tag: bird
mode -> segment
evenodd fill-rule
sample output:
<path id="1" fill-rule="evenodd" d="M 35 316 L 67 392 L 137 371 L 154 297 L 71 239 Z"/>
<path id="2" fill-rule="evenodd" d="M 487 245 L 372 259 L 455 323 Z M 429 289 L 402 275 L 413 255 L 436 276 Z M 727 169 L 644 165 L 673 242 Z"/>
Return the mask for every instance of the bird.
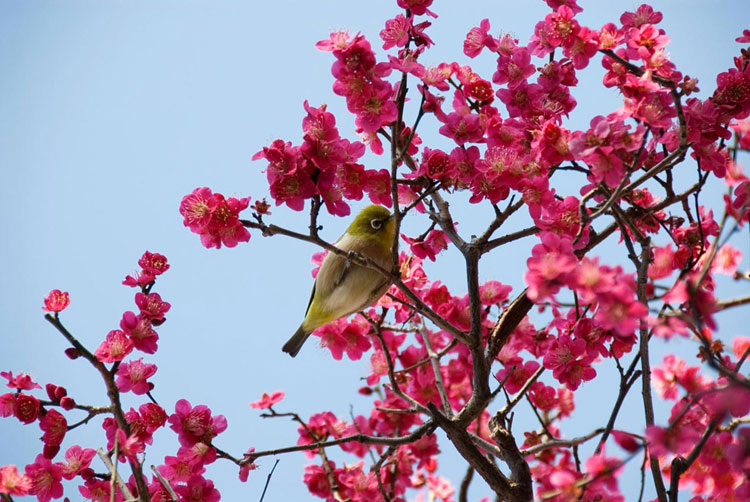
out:
<path id="1" fill-rule="evenodd" d="M 391 281 L 378 271 L 352 262 L 351 257 L 329 252 L 323 260 L 313 285 L 307 310 L 303 321 L 297 330 L 281 349 L 292 357 L 296 356 L 311 333 L 316 329 L 328 323 L 364 309 L 373 304 L 387 291 Z M 392 260 L 392 245 L 395 227 L 395 222 L 389 210 L 379 205 L 370 205 L 362 210 L 354 219 L 345 232 L 334 244 L 338 248 L 350 254 L 356 253 L 371 260 L 382 268 L 390 271 Z"/>

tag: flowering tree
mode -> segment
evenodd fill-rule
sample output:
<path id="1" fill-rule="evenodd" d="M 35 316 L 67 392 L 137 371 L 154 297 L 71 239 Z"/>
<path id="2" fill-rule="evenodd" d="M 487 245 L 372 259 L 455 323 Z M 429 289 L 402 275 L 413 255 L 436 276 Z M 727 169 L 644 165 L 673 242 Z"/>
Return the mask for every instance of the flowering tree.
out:
<path id="1" fill-rule="evenodd" d="M 618 481 L 628 461 L 642 469 L 641 494 L 647 485 L 660 501 L 694 500 L 749 500 L 750 491 L 750 407 L 750 381 L 742 367 L 750 352 L 750 338 L 719 336 L 715 313 L 749 304 L 750 297 L 724 298 L 719 274 L 748 282 L 750 275 L 737 270 L 742 254 L 727 242 L 749 221 L 750 183 L 737 161 L 741 151 L 750 149 L 750 29 L 736 39 L 743 46 L 706 100 L 696 98 L 697 80 L 681 73 L 666 56 L 667 34 L 657 27 L 663 16 L 646 4 L 597 29 L 580 25 L 576 0 L 545 0 L 551 9 L 525 45 L 509 35 L 494 36 L 486 19 L 468 33 L 462 49 L 468 57 L 496 59 L 495 73 L 483 76 L 468 66 L 445 62 L 427 68 L 419 60 L 430 48 L 431 0 L 397 0 L 403 12 L 386 21 L 380 37 L 389 59 L 379 61 L 365 35 L 336 32 L 316 46 L 332 55 L 333 91 L 345 100 L 361 142 L 342 137 L 327 106 L 304 103 L 301 144 L 278 139 L 254 155 L 265 167 L 274 205 L 310 213 L 307 230 L 274 225 L 269 202 L 224 196 L 204 186 L 185 196 L 179 208 L 185 223 L 207 247 L 232 247 L 249 240 L 252 233 L 306 241 L 326 252 L 374 269 L 392 283 L 389 293 L 366 312 L 330 323 L 313 333 L 335 360 L 368 358 L 371 364 L 361 393 L 372 397 L 372 409 L 348 419 L 323 411 L 303 418 L 278 390 L 250 404 L 268 418 L 289 417 L 297 423 L 298 444 L 260 452 L 246 444 L 225 452 L 213 440 L 228 427 L 224 417 L 182 398 L 167 410 L 150 395 L 157 366 L 134 353 L 156 354 L 159 327 L 171 307 L 152 288 L 169 266 L 164 256 L 146 251 L 124 284 L 135 289 L 135 306 L 95 349 L 85 347 L 61 321 L 69 294 L 54 289 L 44 301 L 45 318 L 69 342 L 68 357 L 87 361 L 105 383 L 108 405 L 81 404 L 52 382 L 40 399 L 41 386 L 24 373 L 1 372 L 12 391 L 0 396 L 0 415 L 41 427 L 42 451 L 24 470 L 10 464 L 0 468 L 0 493 L 5 501 L 30 493 L 43 502 L 63 496 L 62 479 L 74 480 L 86 500 L 218 501 L 220 494 L 205 472 L 216 460 L 234 463 L 245 481 L 260 458 L 303 451 L 311 460 L 301 477 L 312 495 L 338 501 L 466 500 L 473 481 L 502 501 L 624 500 Z M 391 268 L 379 267 L 366 257 L 340 250 L 319 235 L 320 212 L 343 217 L 363 197 L 392 208 L 396 227 Z M 621 92 L 624 106 L 592 118 L 588 130 L 568 130 L 565 120 L 577 103 L 572 89 L 592 61 L 606 68 L 603 85 Z M 575 418 L 576 397 L 608 365 L 618 373 L 606 418 L 580 437 L 563 437 L 561 427 Z M 516 290 L 496 280 L 480 281 L 479 262 L 517 241 L 528 245 L 524 290 Z M 437 263 L 452 246 L 465 262 L 465 288 L 457 293 L 424 271 L 424 259 Z M 180 448 L 148 473 L 143 456 L 160 428 L 168 428 L 178 436 Z M 102 416 L 106 445 L 72 445 L 59 457 L 66 432 L 89 423 Z M 455 208 L 466 198 L 486 215 L 481 234 L 465 235 L 455 219 Z M 657 339 L 695 348 L 701 364 L 691 366 L 673 354 L 655 361 L 649 350 Z M 438 473 L 441 452 L 455 448 L 467 468 L 458 489 Z M 643 426 L 630 431 L 616 426 L 625 398 L 640 391 Z M 653 404 L 657 397 L 674 403 L 668 422 L 656 421 Z M 512 419 L 520 406 L 531 408 L 537 422 L 519 424 Z M 367 149 L 389 168 L 375 169 L 359 163 Z M 718 179 L 727 186 L 723 198 L 711 198 L 705 188 Z M 138 409 L 122 406 L 123 392 L 145 397 Z M 97 454 L 108 470 L 98 474 L 90 465 Z M 618 256 L 600 251 L 610 242 L 618 243 Z M 594 445 L 587 459 L 579 456 L 580 445 Z M 401 224 L 420 230 L 407 236 Z"/>

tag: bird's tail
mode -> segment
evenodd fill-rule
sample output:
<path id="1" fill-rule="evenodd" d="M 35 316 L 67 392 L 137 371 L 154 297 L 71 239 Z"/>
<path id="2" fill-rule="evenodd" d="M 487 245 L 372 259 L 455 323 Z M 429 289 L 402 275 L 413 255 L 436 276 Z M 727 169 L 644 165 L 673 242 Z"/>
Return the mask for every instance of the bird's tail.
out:
<path id="1" fill-rule="evenodd" d="M 301 325 L 298 329 L 284 345 L 282 348 L 282 351 L 288 353 L 291 357 L 295 357 L 298 353 L 309 336 L 310 332 L 305 331 Z"/>

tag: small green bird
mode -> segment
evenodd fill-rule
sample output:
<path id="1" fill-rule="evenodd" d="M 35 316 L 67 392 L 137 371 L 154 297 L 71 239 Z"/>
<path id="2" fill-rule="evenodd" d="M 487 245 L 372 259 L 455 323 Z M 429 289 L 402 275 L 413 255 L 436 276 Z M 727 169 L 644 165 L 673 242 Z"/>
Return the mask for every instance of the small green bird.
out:
<path id="1" fill-rule="evenodd" d="M 349 315 L 370 306 L 386 292 L 391 282 L 376 270 L 353 263 L 347 257 L 328 252 L 322 263 L 312 289 L 311 296 L 305 318 L 299 328 L 283 346 L 283 351 L 295 357 L 311 333 L 316 329 L 332 321 Z M 390 270 L 392 257 L 392 243 L 395 225 L 390 212 L 382 206 L 372 205 L 362 210 L 334 245 L 343 251 L 354 252 L 370 259 L 381 267 Z"/>

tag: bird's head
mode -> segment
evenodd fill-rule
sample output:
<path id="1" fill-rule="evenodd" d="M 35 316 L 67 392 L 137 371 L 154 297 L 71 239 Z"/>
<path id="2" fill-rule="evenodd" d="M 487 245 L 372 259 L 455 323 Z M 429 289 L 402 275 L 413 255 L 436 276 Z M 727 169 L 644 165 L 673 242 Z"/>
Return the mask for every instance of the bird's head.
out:
<path id="1" fill-rule="evenodd" d="M 355 218 L 348 228 L 346 232 L 355 237 L 360 237 L 370 239 L 374 239 L 381 243 L 389 245 L 392 242 L 394 230 L 394 220 L 389 210 L 384 207 L 377 205 L 372 205 L 363 209 Z"/>

